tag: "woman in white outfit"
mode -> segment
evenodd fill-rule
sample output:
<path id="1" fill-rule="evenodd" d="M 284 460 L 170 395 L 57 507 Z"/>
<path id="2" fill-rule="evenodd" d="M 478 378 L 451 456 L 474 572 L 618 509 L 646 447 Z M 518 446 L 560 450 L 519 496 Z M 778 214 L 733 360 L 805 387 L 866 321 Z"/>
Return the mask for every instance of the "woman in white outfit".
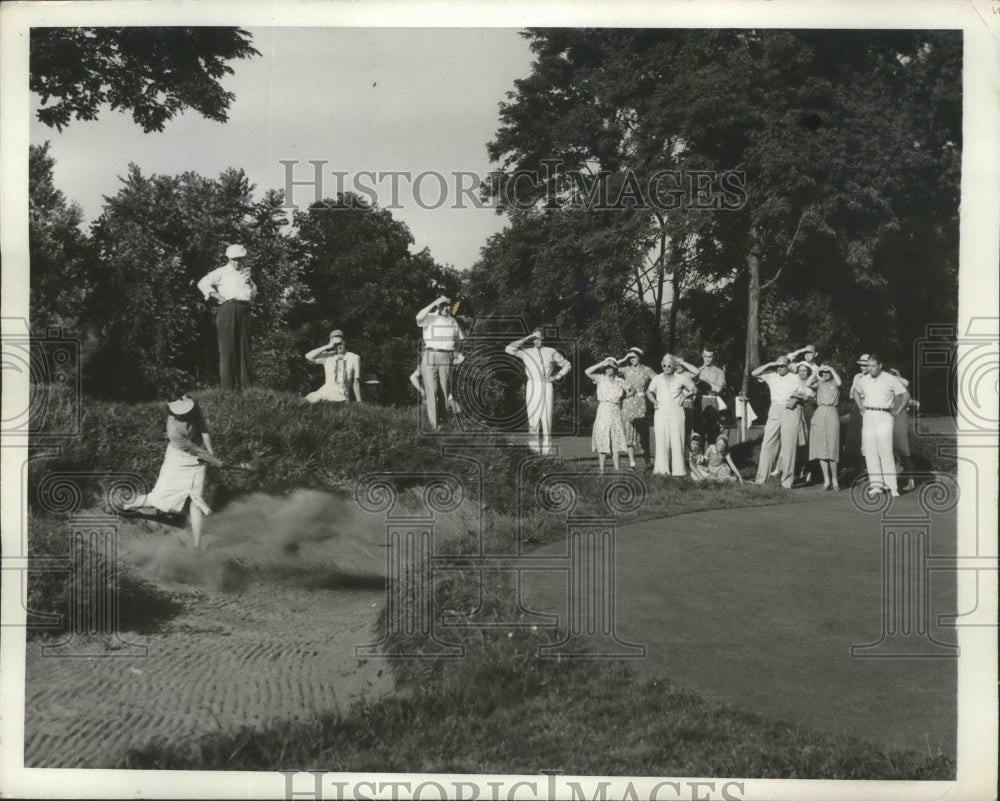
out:
<path id="1" fill-rule="evenodd" d="M 692 377 L 676 373 L 677 363 L 674 355 L 666 354 L 662 361 L 663 372 L 651 380 L 646 392 L 647 397 L 655 407 L 654 422 L 654 435 L 655 449 L 653 474 L 681 476 L 686 475 L 685 460 L 685 411 L 683 405 L 685 399 L 697 391 Z"/>
<path id="2" fill-rule="evenodd" d="M 122 507 L 124 511 L 136 511 L 144 507 L 153 507 L 164 513 L 176 514 L 182 513 L 190 500 L 193 540 L 196 548 L 200 547 L 204 517 L 211 511 L 203 497 L 206 468 L 206 463 L 222 468 L 223 464 L 214 454 L 209 433 L 202 413 L 196 402 L 185 394 L 178 399 L 169 403 L 166 431 L 168 442 L 160 472 L 153 490 L 147 495 L 140 495 Z"/>

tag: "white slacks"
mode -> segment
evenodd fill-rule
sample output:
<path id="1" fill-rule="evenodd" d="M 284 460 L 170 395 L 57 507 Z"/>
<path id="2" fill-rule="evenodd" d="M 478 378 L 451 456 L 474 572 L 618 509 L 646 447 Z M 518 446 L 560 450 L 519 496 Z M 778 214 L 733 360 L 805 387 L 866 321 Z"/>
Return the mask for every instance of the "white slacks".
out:
<path id="1" fill-rule="evenodd" d="M 684 476 L 686 472 L 684 450 L 685 417 L 684 408 L 677 406 L 661 406 L 654 413 L 654 445 L 655 449 L 653 473 L 661 475 Z"/>
<path id="2" fill-rule="evenodd" d="M 791 488 L 794 480 L 797 443 L 802 413 L 801 406 L 788 410 L 784 404 L 771 404 L 763 435 L 756 479 L 758 483 L 763 483 L 767 478 L 776 459 L 781 473 L 781 484 L 787 488 Z"/>
<path id="3" fill-rule="evenodd" d="M 870 484 L 873 489 L 887 488 L 892 492 L 898 492 L 898 487 L 892 443 L 894 419 L 890 412 L 865 410 L 862 423 L 862 444 Z"/>
<path id="4" fill-rule="evenodd" d="M 553 386 L 551 382 L 528 380 L 526 387 L 526 407 L 530 437 L 529 448 L 534 451 L 540 451 L 547 455 L 551 450 L 551 436 L 553 412 Z"/>

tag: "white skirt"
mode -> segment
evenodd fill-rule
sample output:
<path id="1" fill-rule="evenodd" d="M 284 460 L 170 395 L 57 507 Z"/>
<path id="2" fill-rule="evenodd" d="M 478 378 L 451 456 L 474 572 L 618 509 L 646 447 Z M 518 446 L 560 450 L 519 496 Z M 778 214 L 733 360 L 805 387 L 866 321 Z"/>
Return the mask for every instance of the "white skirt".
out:
<path id="1" fill-rule="evenodd" d="M 188 499 L 204 513 L 209 514 L 211 510 L 203 498 L 206 465 L 195 456 L 168 445 L 156 484 L 147 497 L 147 503 L 166 513 L 182 513 Z"/>

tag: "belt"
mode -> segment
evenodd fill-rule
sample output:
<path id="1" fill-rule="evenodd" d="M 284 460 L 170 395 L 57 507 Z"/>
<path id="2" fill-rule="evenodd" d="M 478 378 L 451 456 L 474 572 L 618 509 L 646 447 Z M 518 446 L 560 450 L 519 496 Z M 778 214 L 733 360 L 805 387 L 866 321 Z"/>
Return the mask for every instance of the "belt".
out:
<path id="1" fill-rule="evenodd" d="M 835 407 L 838 405 L 836 404 L 825 403 L 816 404 L 819 406 L 826 407 Z"/>
<path id="2" fill-rule="evenodd" d="M 247 301 L 235 299 L 230 299 L 223 302 L 223 304 L 228 303 L 235 303 L 245 305 L 250 305 L 250 301 Z"/>
<path id="3" fill-rule="evenodd" d="M 425 346 L 424 350 L 428 351 L 439 352 L 453 354 L 455 350 L 451 349 L 442 349 Z"/>
<path id="4" fill-rule="evenodd" d="M 866 407 L 866 411 L 890 412 L 893 411 L 891 407 L 887 408 L 879 407 Z"/>

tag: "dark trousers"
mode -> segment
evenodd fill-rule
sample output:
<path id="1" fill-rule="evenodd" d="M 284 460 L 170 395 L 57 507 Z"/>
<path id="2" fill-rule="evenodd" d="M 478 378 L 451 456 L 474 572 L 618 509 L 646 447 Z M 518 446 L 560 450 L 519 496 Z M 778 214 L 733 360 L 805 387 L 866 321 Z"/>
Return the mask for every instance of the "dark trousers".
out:
<path id="1" fill-rule="evenodd" d="M 231 300 L 222 304 L 218 310 L 216 322 L 218 335 L 220 362 L 220 380 L 223 389 L 241 389 L 251 386 L 251 345 L 250 328 L 251 320 L 250 303 Z"/>

